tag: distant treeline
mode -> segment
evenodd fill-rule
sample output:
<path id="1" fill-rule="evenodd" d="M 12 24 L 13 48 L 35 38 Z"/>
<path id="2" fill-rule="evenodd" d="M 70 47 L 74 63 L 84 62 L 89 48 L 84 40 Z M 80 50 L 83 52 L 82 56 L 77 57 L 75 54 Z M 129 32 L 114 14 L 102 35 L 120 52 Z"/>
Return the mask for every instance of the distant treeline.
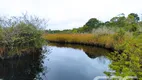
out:
<path id="1" fill-rule="evenodd" d="M 121 28 L 125 30 L 126 31 L 128 31 L 133 32 L 138 30 L 142 25 L 142 21 L 140 21 L 140 16 L 139 18 L 138 14 L 134 13 L 130 13 L 126 18 L 125 14 L 121 13 L 123 14 L 119 14 L 119 15 L 114 17 L 111 19 L 110 20 L 110 21 L 103 22 L 99 20 L 96 18 L 91 18 L 84 26 L 77 28 L 62 30 L 46 30 L 46 32 L 51 33 L 92 33 L 92 30 L 95 29 L 104 27 L 115 28 Z"/>

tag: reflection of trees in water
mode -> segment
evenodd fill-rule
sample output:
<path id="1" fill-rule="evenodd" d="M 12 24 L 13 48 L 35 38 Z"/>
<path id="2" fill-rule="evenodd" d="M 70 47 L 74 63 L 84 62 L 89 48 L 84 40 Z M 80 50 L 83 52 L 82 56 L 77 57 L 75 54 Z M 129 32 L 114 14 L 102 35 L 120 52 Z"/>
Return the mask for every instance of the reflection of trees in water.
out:
<path id="1" fill-rule="evenodd" d="M 37 79 L 37 80 L 41 79 L 41 75 L 39 74 L 44 74 L 43 70 L 44 72 L 46 68 L 45 69 L 42 65 L 43 63 L 42 59 L 45 57 L 40 53 L 42 52 L 35 52 L 37 53 L 33 53 L 23 56 L 25 57 L 16 58 L 18 59 L 3 60 L 0 61 L 0 78 L 6 80 L 32 80 Z"/>
<path id="2" fill-rule="evenodd" d="M 69 44 L 63 44 L 55 43 L 51 43 L 47 45 L 52 46 L 63 47 L 67 47 L 71 48 L 83 50 L 90 58 L 95 58 L 100 56 L 104 56 L 108 53 L 111 52 L 105 49 L 91 46 L 75 45 Z"/>
<path id="3" fill-rule="evenodd" d="M 108 63 L 108 59 L 104 56 L 100 56 L 102 57 L 97 57 L 98 62 L 105 64 Z"/>

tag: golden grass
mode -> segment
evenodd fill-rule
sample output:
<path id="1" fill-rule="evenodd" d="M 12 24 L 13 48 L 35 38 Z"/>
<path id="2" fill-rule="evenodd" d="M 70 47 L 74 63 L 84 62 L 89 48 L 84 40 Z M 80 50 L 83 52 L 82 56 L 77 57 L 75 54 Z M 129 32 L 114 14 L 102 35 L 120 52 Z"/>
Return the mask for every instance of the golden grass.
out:
<path id="1" fill-rule="evenodd" d="M 83 42 L 87 42 L 92 39 L 93 39 L 93 35 L 91 34 L 46 34 L 44 38 L 45 38 L 50 41 L 56 41 L 69 42 L 81 42 L 79 43 Z"/>
<path id="2" fill-rule="evenodd" d="M 59 42 L 70 43 L 84 44 L 91 45 L 95 45 L 107 48 L 114 48 L 115 46 L 115 45 L 123 43 L 124 39 L 121 39 L 117 40 L 113 37 L 116 35 L 112 34 L 114 35 L 101 35 L 87 34 L 44 34 L 43 37 L 49 41 Z"/>

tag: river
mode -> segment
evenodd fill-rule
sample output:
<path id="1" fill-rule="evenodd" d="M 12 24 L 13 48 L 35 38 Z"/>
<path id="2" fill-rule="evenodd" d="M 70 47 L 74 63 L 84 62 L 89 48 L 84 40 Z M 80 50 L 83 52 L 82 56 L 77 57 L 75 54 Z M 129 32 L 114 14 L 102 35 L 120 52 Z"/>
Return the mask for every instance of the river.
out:
<path id="1" fill-rule="evenodd" d="M 100 48 L 88 46 L 74 45 L 66 44 L 49 44 L 48 46 L 44 46 L 43 49 L 47 51 L 45 52 L 37 53 L 26 56 L 23 58 L 16 59 L 10 60 L 1 60 L 0 63 L 0 79 L 5 80 L 93 80 L 95 77 L 100 76 L 105 76 L 104 71 L 109 71 L 109 69 L 108 65 L 110 64 L 110 60 L 106 58 L 106 56 L 110 51 Z"/>

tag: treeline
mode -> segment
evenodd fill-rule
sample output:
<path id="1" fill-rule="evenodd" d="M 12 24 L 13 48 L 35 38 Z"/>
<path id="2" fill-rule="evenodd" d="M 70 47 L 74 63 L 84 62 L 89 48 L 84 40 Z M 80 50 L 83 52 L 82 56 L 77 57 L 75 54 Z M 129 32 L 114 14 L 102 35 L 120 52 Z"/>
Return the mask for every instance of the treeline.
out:
<path id="1" fill-rule="evenodd" d="M 46 30 L 46 32 L 51 33 L 92 33 L 92 30 L 95 29 L 106 27 L 109 28 L 113 28 L 120 29 L 120 28 L 126 31 L 134 32 L 137 31 L 142 28 L 141 25 L 142 27 L 142 21 L 140 21 L 140 19 L 138 15 L 139 14 L 134 13 L 130 13 L 126 18 L 125 15 L 123 13 L 119 15 L 114 17 L 111 19 L 110 20 L 110 21 L 103 22 L 95 18 L 91 18 L 83 27 L 76 28 L 63 30 Z"/>

